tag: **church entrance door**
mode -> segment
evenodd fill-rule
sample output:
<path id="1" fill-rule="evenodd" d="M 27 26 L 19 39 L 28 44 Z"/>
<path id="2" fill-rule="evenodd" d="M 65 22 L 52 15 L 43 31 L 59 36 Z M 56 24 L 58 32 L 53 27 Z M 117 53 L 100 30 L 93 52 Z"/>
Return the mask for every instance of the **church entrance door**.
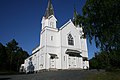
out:
<path id="1" fill-rule="evenodd" d="M 69 57 L 69 68 L 76 68 L 76 57 L 70 56 Z"/>
<path id="2" fill-rule="evenodd" d="M 53 57 L 51 57 L 50 60 L 50 68 L 56 68 L 55 64 L 56 64 L 55 58 Z"/>
<path id="3" fill-rule="evenodd" d="M 55 68 L 55 59 L 50 59 L 50 68 Z"/>

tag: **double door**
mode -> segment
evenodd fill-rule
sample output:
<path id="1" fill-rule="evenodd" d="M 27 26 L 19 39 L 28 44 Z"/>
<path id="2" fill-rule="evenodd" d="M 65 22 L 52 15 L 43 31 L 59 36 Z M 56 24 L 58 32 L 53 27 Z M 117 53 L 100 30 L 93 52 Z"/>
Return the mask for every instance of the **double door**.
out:
<path id="1" fill-rule="evenodd" d="M 76 57 L 70 56 L 69 57 L 69 68 L 76 68 L 77 64 L 76 66 Z"/>
<path id="2" fill-rule="evenodd" d="M 54 59 L 50 59 L 50 68 L 56 68 L 55 64 L 56 65 L 55 57 Z"/>

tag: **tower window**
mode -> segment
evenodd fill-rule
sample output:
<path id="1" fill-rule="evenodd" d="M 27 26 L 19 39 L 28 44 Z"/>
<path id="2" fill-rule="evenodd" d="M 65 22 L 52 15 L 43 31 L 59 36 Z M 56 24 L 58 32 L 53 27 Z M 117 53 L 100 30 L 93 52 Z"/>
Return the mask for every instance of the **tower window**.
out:
<path id="1" fill-rule="evenodd" d="M 51 36 L 51 41 L 53 41 L 53 36 Z"/>
<path id="2" fill-rule="evenodd" d="M 74 41 L 72 35 L 70 33 L 68 36 L 68 45 L 74 45 Z"/>
<path id="3" fill-rule="evenodd" d="M 50 22 L 50 27 L 54 27 L 54 22 Z"/>

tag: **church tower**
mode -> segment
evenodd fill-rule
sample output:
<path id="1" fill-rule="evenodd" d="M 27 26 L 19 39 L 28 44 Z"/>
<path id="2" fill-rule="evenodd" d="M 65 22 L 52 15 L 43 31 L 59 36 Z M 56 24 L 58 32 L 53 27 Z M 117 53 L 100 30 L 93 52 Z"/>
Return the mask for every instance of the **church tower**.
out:
<path id="1" fill-rule="evenodd" d="M 57 20 L 54 15 L 54 11 L 53 6 L 51 0 L 49 0 L 48 3 L 48 5 L 45 13 L 42 19 L 42 23 L 41 21 L 42 25 L 42 31 L 45 27 L 56 28 L 56 24 Z"/>
<path id="2" fill-rule="evenodd" d="M 40 46 L 42 47 L 46 46 L 44 47 L 47 48 L 47 45 L 54 46 L 55 46 L 54 42 L 56 39 L 56 35 L 58 30 L 56 26 L 57 19 L 56 19 L 54 14 L 54 10 L 51 0 L 48 0 L 48 4 L 44 15 L 41 22 L 42 25 L 40 37 Z"/>

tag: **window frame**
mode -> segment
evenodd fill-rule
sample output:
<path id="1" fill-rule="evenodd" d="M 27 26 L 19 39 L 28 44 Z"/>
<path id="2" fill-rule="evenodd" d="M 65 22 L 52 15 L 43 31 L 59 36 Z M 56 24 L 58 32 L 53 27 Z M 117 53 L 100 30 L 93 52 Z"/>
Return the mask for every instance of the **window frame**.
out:
<path id="1" fill-rule="evenodd" d="M 68 34 L 68 45 L 70 45 L 74 46 L 74 39 L 71 34 Z"/>
<path id="2" fill-rule="evenodd" d="M 53 40 L 53 36 L 52 35 L 50 39 L 51 39 L 52 42 Z"/>

